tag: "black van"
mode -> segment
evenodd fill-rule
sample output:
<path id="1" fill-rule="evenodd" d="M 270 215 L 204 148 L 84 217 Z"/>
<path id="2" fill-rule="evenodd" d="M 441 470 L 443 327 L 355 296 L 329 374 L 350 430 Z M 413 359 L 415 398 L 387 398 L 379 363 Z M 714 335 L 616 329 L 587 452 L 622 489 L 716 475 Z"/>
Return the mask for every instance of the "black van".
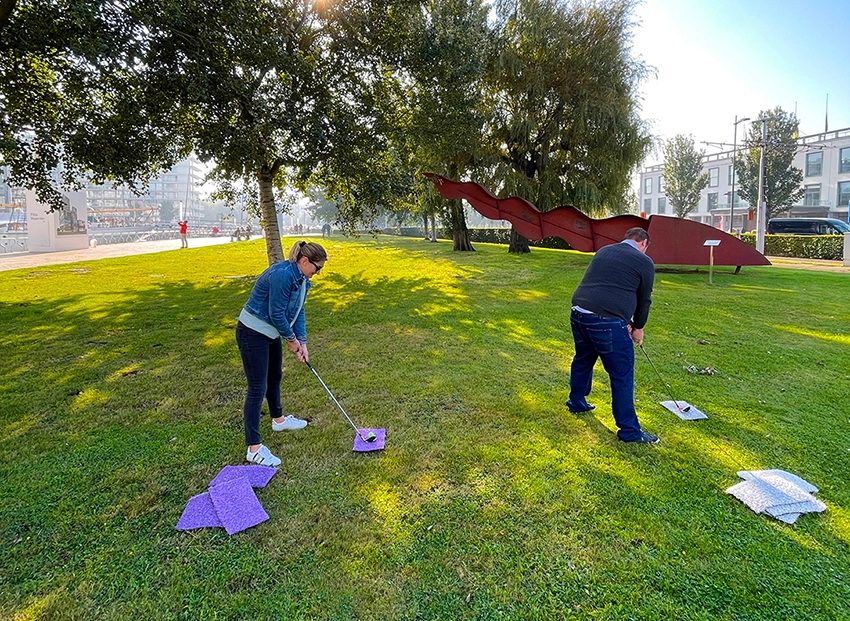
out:
<path id="1" fill-rule="evenodd" d="M 821 235 L 842 234 L 850 232 L 850 225 L 840 220 L 832 218 L 774 218 L 768 221 L 767 230 L 767 234 L 806 235 Z"/>

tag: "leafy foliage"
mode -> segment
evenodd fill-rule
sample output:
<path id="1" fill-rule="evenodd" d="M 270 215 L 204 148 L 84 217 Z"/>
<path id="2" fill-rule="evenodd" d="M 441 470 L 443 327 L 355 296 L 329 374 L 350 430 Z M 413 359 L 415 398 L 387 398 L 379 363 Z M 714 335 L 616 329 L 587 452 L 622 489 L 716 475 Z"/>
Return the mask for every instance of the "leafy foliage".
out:
<path id="1" fill-rule="evenodd" d="M 702 173 L 702 159 L 705 153 L 696 149 L 693 136 L 678 135 L 664 143 L 664 166 L 663 177 L 665 184 L 665 193 L 678 218 L 683 218 L 698 206 L 701 192 L 707 185 L 709 181 L 709 173 Z"/>
<path id="2" fill-rule="evenodd" d="M 803 171 L 792 166 L 793 159 L 797 151 L 797 136 L 799 132 L 799 121 L 793 114 L 786 112 L 779 106 L 771 110 L 761 111 L 756 120 L 751 124 L 744 144 L 748 148 L 740 154 L 736 165 L 740 186 L 740 196 L 754 206 L 758 206 L 759 190 L 758 185 L 762 138 L 762 123 L 758 120 L 773 117 L 777 118 L 767 121 L 768 131 L 768 140 L 766 150 L 765 194 L 766 210 L 766 219 L 782 215 L 804 196 L 805 189 L 802 185 Z"/>
<path id="3" fill-rule="evenodd" d="M 0 141 L 0 166 L 8 167 L 8 183 L 34 189 L 39 199 L 57 209 L 62 203 L 60 187 L 79 188 L 84 179 L 99 183 L 109 180 L 135 188 L 138 181 L 148 179 L 188 153 L 189 144 L 178 129 L 184 118 L 175 106 L 168 81 L 150 83 L 139 60 L 145 53 L 146 30 L 125 11 L 123 5 L 101 0 L 23 0 L 4 4 L 4 20 L 0 21 Z"/>
<path id="4" fill-rule="evenodd" d="M 778 235 L 772 234 L 765 236 L 765 255 L 775 256 L 829 260 L 839 260 L 843 259 L 844 237 L 837 235 Z M 741 239 L 754 247 L 756 246 L 756 234 L 741 234 Z"/>
<path id="5" fill-rule="evenodd" d="M 571 3 L 548 0 L 516 0 L 496 3 L 499 50 L 492 60 L 488 77 L 494 115 L 489 128 L 491 146 L 495 148 L 499 165 L 494 176 L 505 193 L 524 197 L 543 211 L 565 204 L 571 204 L 588 213 L 597 214 L 624 201 L 630 184 L 629 175 L 642 160 L 649 145 L 649 136 L 638 115 L 637 88 L 646 74 L 646 67 L 630 54 L 633 2 Z"/>

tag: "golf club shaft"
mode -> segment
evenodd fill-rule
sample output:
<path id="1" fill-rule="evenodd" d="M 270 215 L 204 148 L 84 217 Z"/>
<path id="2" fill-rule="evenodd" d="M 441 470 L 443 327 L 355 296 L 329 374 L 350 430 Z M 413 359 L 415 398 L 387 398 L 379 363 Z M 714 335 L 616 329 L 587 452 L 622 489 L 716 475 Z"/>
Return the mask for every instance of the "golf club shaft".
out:
<path id="1" fill-rule="evenodd" d="M 672 394 L 672 390 L 669 384 L 665 382 L 663 378 L 644 348 L 642 344 L 639 344 L 640 349 L 644 354 L 652 367 L 658 376 L 660 380 L 668 389 L 668 393 L 678 409 L 680 407 L 676 399 Z"/>
<path id="2" fill-rule="evenodd" d="M 346 419 L 355 430 L 357 434 L 362 440 L 367 441 L 367 439 L 363 437 L 359 429 L 347 414 L 344 409 L 327 386 L 317 372 L 309 362 L 310 361 L 304 361 L 320 382 L 333 401 L 344 415 Z"/>

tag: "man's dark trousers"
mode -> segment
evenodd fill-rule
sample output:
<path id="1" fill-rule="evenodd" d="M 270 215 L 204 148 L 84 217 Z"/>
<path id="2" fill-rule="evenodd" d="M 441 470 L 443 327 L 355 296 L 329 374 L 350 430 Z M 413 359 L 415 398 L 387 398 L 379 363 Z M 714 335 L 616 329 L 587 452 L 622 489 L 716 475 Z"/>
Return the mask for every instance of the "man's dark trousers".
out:
<path id="1" fill-rule="evenodd" d="M 641 429 L 634 407 L 634 368 L 635 358 L 634 347 L 625 321 L 572 310 L 571 315 L 571 325 L 576 353 L 571 365 L 569 401 L 573 404 L 584 404 L 592 386 L 593 367 L 597 359 L 601 359 L 603 366 L 610 378 L 613 416 L 619 429 L 618 436 L 622 441 L 633 441 L 641 436 Z"/>

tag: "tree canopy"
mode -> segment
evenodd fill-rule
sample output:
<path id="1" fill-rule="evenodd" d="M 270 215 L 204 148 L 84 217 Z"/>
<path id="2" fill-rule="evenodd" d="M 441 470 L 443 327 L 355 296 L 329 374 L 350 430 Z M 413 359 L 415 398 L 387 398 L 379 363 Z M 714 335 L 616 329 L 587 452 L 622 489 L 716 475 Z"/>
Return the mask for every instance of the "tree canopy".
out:
<path id="1" fill-rule="evenodd" d="M 58 208 L 62 203 L 60 186 L 78 187 L 82 178 L 98 183 L 110 180 L 133 187 L 188 154 L 189 143 L 179 130 L 182 118 L 169 95 L 168 84 L 147 82 L 139 60 L 145 53 L 147 31 L 118 4 L 97 0 L 5 0 L 0 11 L 0 131 L 0 165 L 5 166 L 9 184 L 34 189 L 41 201 Z"/>
<path id="2" fill-rule="evenodd" d="M 664 143 L 664 165 L 663 176 L 667 198 L 674 210 L 677 217 L 683 218 L 699 205 L 701 191 L 708 185 L 709 179 L 708 173 L 702 173 L 702 160 L 705 155 L 704 151 L 696 149 L 693 136 L 686 136 L 680 134 Z"/>
<path id="3" fill-rule="evenodd" d="M 59 201 L 59 187 L 91 179 L 135 186 L 192 152 L 215 166 L 211 174 L 223 197 L 233 197 L 244 188 L 256 188 L 253 201 L 265 227 L 269 262 L 283 259 L 275 214 L 284 188 L 320 187 L 337 208 L 337 227 L 372 221 L 384 207 L 405 214 L 418 205 L 431 212 L 440 203 L 420 175 L 425 170 L 481 181 L 498 191 L 523 196 L 545 210 L 568 202 L 587 212 L 618 211 L 625 202 L 630 175 L 649 147 L 649 138 L 638 115 L 637 88 L 647 69 L 629 52 L 634 0 L 611 0 L 589 3 L 560 0 L 505 0 L 497 3 L 492 18 L 480 0 L 343 0 L 315 3 L 308 0 L 158 0 L 125 4 L 107 0 L 3 0 L 0 13 L 0 66 L 6 79 L 0 86 L 0 156 L 13 184 L 37 188 L 40 198 Z M 462 207 L 458 202 L 444 211 L 455 232 L 455 249 L 470 249 Z"/>
<path id="4" fill-rule="evenodd" d="M 736 164 L 736 170 L 739 176 L 740 196 L 754 206 L 758 206 L 759 190 L 758 186 L 762 139 L 762 119 L 776 117 L 767 122 L 768 138 L 766 149 L 765 196 L 767 219 L 778 216 L 789 209 L 804 196 L 805 189 L 802 185 L 803 171 L 791 166 L 798 147 L 799 121 L 793 114 L 786 112 L 779 106 L 771 110 L 761 111 L 750 127 L 744 144 L 746 148 L 741 154 Z"/>

